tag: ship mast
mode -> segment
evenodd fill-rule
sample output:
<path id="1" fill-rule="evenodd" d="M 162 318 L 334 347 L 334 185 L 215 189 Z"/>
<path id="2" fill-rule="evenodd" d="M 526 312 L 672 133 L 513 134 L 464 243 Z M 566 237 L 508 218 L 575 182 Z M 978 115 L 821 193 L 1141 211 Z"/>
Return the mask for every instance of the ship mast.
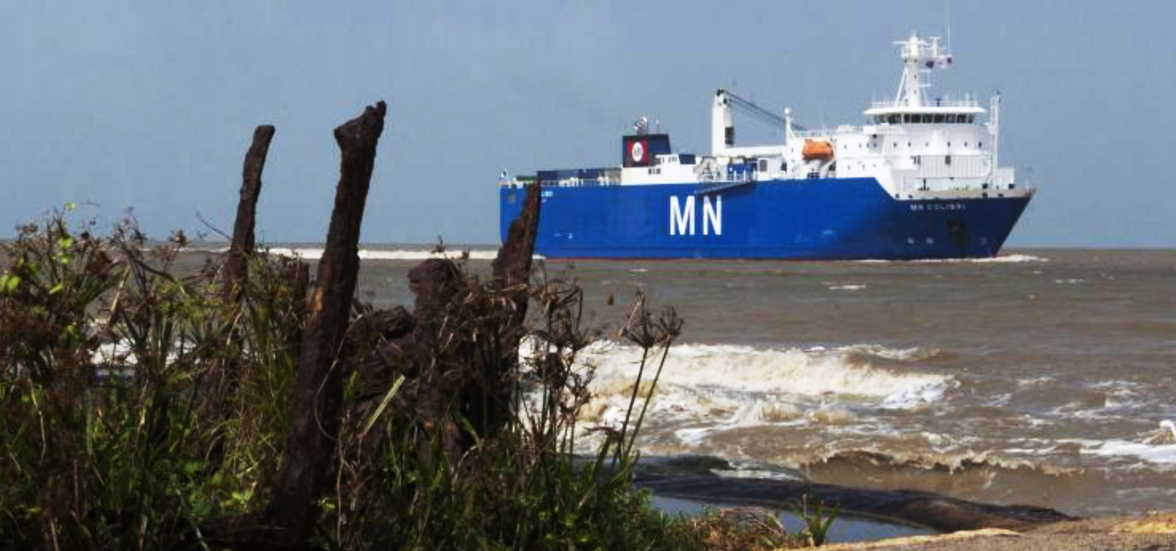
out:
<path id="1" fill-rule="evenodd" d="M 901 46 L 904 65 L 904 71 L 899 86 L 895 101 L 896 106 L 919 107 L 925 106 L 923 89 L 929 87 L 931 83 L 924 81 L 924 74 L 935 68 L 949 68 L 952 64 L 952 55 L 945 50 L 941 51 L 938 37 L 932 37 L 929 42 L 918 37 L 917 33 L 912 32 L 911 36 L 903 41 L 895 42 L 895 45 Z"/>

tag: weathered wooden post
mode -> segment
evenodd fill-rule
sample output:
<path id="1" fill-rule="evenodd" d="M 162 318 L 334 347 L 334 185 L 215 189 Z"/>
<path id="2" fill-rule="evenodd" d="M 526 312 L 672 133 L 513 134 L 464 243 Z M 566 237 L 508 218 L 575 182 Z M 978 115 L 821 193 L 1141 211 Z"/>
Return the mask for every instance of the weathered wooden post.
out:
<path id="1" fill-rule="evenodd" d="M 347 328 L 359 268 L 358 245 L 364 208 L 374 164 L 377 143 L 383 129 L 386 106 L 381 100 L 375 107 L 367 107 L 362 115 L 336 128 L 333 133 L 341 152 L 341 171 L 324 252 L 318 266 L 317 285 L 310 307 L 310 321 L 304 333 L 296 383 L 293 419 L 286 450 L 266 512 L 266 524 L 277 529 L 278 545 L 302 545 L 310 535 L 318 519 L 317 502 L 323 494 L 330 472 L 330 459 L 335 446 L 340 424 L 344 372 L 337 357 Z"/>
<path id="2" fill-rule="evenodd" d="M 248 263 L 254 252 L 255 242 L 256 208 L 262 184 L 261 179 L 270 143 L 276 130 L 272 125 L 260 125 L 255 128 L 251 145 L 245 156 L 242 172 L 242 182 L 231 244 L 224 263 L 222 298 L 227 305 L 241 303 L 248 277 Z M 236 385 L 240 376 L 238 372 L 242 364 L 240 354 L 223 354 L 201 381 L 201 396 L 203 403 L 202 422 L 209 431 L 225 418 L 227 406 L 224 400 L 226 385 Z M 219 349 L 228 349 L 227 344 L 240 340 L 235 324 L 226 324 L 222 334 L 217 336 Z M 211 465 L 219 462 L 223 455 L 224 440 L 218 439 L 208 454 Z"/>
<path id="3" fill-rule="evenodd" d="M 539 221 L 541 200 L 541 185 L 536 182 L 528 187 L 520 215 L 510 226 L 507 236 L 492 265 L 495 279 L 507 293 L 514 306 L 513 316 L 502 341 L 497 366 L 486 366 L 487 372 L 483 374 L 483 387 L 480 393 L 474 393 L 471 399 L 472 425 L 482 431 L 482 438 L 494 435 L 505 425 L 511 414 L 512 400 L 512 387 L 506 383 L 505 375 L 517 368 L 520 341 L 524 333 L 522 329 L 526 317 L 536 235 Z M 480 419 L 480 412 L 485 412 L 485 419 Z"/>
<path id="4" fill-rule="evenodd" d="M 261 177 L 266 161 L 269 146 L 276 129 L 271 125 L 261 125 L 255 128 L 252 144 L 245 157 L 240 195 L 231 243 L 225 266 L 225 281 L 223 295 L 226 302 L 235 302 L 239 299 L 247 279 L 249 257 L 254 253 L 255 239 L 256 206 L 259 198 L 262 183 Z"/>

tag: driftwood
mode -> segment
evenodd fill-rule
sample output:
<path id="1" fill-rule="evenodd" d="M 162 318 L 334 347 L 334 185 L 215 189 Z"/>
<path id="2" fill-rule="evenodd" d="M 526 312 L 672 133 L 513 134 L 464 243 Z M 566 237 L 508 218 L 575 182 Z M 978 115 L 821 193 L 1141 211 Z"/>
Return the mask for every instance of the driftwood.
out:
<path id="1" fill-rule="evenodd" d="M 495 278 L 501 281 L 508 287 L 527 283 L 531 273 L 535 239 L 539 221 L 541 199 L 540 186 L 537 182 L 528 187 L 522 210 L 518 219 L 512 222 L 506 240 L 500 249 L 492 265 Z M 523 314 L 525 315 L 525 301 Z"/>
<path id="2" fill-rule="evenodd" d="M 1023 531 L 1047 524 L 1075 519 L 1056 510 L 1028 505 L 994 505 L 954 498 L 930 492 L 911 490 L 875 490 L 795 480 L 732 479 L 713 476 L 689 476 L 665 478 L 649 476 L 638 478 L 637 483 L 660 495 L 707 501 L 723 500 L 736 504 L 753 503 L 772 508 L 793 506 L 804 496 L 822 502 L 828 507 L 839 507 L 843 512 L 892 519 L 924 526 L 944 532 L 993 528 Z"/>
<path id="3" fill-rule="evenodd" d="M 260 195 L 262 175 L 270 143 L 276 130 L 272 125 L 260 125 L 255 128 L 251 145 L 245 156 L 242 172 L 242 181 L 231 244 L 225 259 L 223 275 L 222 299 L 227 303 L 238 303 L 242 300 L 248 275 L 248 264 L 255 247 L 256 206 Z M 227 354 L 216 362 L 202 380 L 200 394 L 203 398 L 205 413 L 202 417 L 206 431 L 216 426 L 224 419 L 230 406 L 221 398 L 228 394 L 225 387 L 236 385 L 241 365 L 239 356 Z M 221 334 L 217 335 L 219 349 L 226 348 L 229 344 L 240 340 L 236 324 L 224 327 Z M 214 465 L 222 458 L 224 441 L 218 438 L 209 453 L 209 464 Z"/>
<path id="4" fill-rule="evenodd" d="M 506 239 L 493 262 L 493 272 L 498 283 L 507 290 L 514 309 L 513 326 L 522 327 L 525 321 L 528 304 L 529 283 L 532 272 L 535 240 L 539 223 L 541 202 L 541 185 L 536 182 L 528 187 L 520 217 L 511 223 Z M 510 386 L 505 383 L 505 376 L 517 368 L 522 332 L 508 334 L 499 351 L 497 365 L 488 366 L 491 372 L 485 374 L 483 392 L 472 394 L 469 410 L 474 412 L 473 426 L 481 428 L 486 436 L 494 435 L 505 425 L 511 414 L 512 399 Z"/>
<path id="5" fill-rule="evenodd" d="M 323 255 L 319 263 L 317 285 L 310 307 L 310 321 L 304 332 L 296 382 L 293 420 L 284 457 L 273 487 L 272 496 L 266 511 L 266 524 L 278 530 L 276 544 L 303 545 L 318 520 L 317 500 L 323 495 L 340 423 L 344 370 L 337 367 L 338 355 L 346 331 L 359 268 L 358 245 L 364 208 L 374 165 L 377 143 L 383 129 L 386 106 L 380 101 L 375 107 L 368 107 L 362 115 L 336 128 L 333 134 L 341 151 L 341 173 Z"/>
<path id="6" fill-rule="evenodd" d="M 444 347 L 436 339 L 458 291 L 469 285 L 457 264 L 447 259 L 426 260 L 409 272 L 409 282 L 416 299 L 411 312 L 403 307 L 373 311 L 362 307 L 351 317 L 358 270 L 358 238 L 378 140 L 386 108 L 382 101 L 334 131 L 342 153 L 341 174 L 324 252 L 319 264 L 316 288 L 308 308 L 309 321 L 302 337 L 293 409 L 294 415 L 286 449 L 265 514 L 225 519 L 210 526 L 217 542 L 239 549 L 293 549 L 305 547 L 319 516 L 317 501 L 323 496 L 330 476 L 342 418 L 342 387 L 344 379 L 357 370 L 370 380 L 389 383 L 400 374 L 424 383 L 414 405 L 426 430 L 438 430 L 451 459 L 455 461 L 474 440 L 446 415 L 448 397 L 457 397 L 457 406 L 480 438 L 499 432 L 511 415 L 511 388 L 503 376 L 516 366 L 527 306 L 533 254 L 541 200 L 538 185 L 529 188 L 522 213 L 513 224 L 493 266 L 495 278 L 491 288 L 507 296 L 505 326 L 497 333 L 502 339 L 488 356 L 474 341 Z M 446 388 L 450 369 L 477 369 L 476 378 L 462 378 L 462 388 Z M 306 288 L 306 265 L 298 263 L 289 267 L 296 288 Z M 247 240 L 237 249 L 237 230 L 244 231 L 240 215 L 235 229 L 233 251 L 252 249 L 251 215 Z M 227 272 L 228 279 L 243 284 L 247 272 L 237 266 Z M 256 182 L 260 186 L 260 165 L 248 164 L 258 144 L 256 138 L 246 162 L 246 182 L 250 181 L 250 166 L 258 166 Z M 361 399 L 357 409 L 369 408 L 373 404 Z M 246 184 L 242 189 L 242 205 L 246 204 Z"/>
<path id="7" fill-rule="evenodd" d="M 262 183 L 261 178 L 270 144 L 276 129 L 270 125 L 262 125 L 255 128 L 252 144 L 244 159 L 242 183 L 231 243 L 225 264 L 224 300 L 236 303 L 247 278 L 249 257 L 253 254 L 255 245 L 255 235 L 256 207 L 259 197 Z"/>

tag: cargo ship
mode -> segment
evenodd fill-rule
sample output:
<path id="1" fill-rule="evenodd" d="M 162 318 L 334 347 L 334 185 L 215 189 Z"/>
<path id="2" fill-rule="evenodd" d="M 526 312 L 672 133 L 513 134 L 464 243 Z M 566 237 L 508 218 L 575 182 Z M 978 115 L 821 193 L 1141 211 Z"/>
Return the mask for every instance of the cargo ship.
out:
<path id="1" fill-rule="evenodd" d="M 788 107 L 781 116 L 720 88 L 713 97 L 710 155 L 674 152 L 668 135 L 641 118 L 622 139 L 620 167 L 542 170 L 530 176 L 510 177 L 504 172 L 499 179 L 500 231 L 504 240 L 511 222 L 520 214 L 526 186 L 539 185 L 542 201 L 535 252 L 549 258 L 660 258 L 842 260 L 863 259 L 906 260 L 992 257 L 997 254 L 1035 192 L 1031 186 L 1019 185 L 1012 168 L 998 165 L 1000 95 L 991 98 L 986 109 L 974 98 L 931 97 L 929 73 L 953 66 L 953 58 L 936 38 L 922 39 L 915 33 L 898 43 L 904 69 L 894 100 L 876 102 L 864 111 L 865 124 L 816 131 L 796 125 Z M 754 146 L 736 145 L 732 111 L 737 109 L 782 128 L 782 143 Z"/>

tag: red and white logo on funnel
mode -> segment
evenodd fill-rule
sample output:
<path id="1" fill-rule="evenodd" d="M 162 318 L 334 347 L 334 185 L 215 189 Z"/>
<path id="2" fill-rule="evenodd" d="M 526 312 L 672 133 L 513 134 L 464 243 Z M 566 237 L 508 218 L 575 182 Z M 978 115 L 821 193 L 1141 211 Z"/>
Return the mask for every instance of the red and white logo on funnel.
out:
<path id="1" fill-rule="evenodd" d="M 642 141 L 632 141 L 630 148 L 630 157 L 634 163 L 646 163 L 646 148 Z"/>

